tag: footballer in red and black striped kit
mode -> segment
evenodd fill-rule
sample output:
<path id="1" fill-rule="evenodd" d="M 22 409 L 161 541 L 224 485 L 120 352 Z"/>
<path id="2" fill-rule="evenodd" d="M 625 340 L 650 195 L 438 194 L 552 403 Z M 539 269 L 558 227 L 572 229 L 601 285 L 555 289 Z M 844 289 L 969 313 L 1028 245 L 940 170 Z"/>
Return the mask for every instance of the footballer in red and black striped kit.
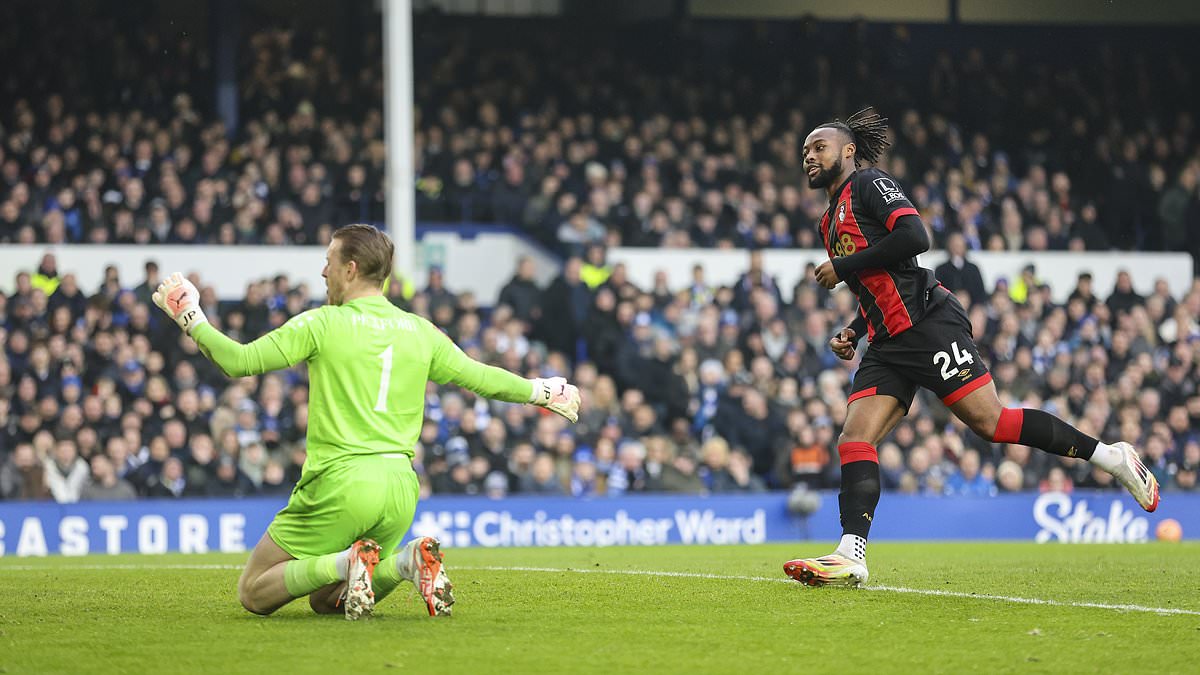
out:
<path id="1" fill-rule="evenodd" d="M 915 257 L 900 260 L 886 268 L 868 268 L 851 262 L 854 255 L 879 246 L 905 216 L 911 216 L 919 224 L 918 213 L 893 178 L 877 168 L 871 167 L 855 171 L 832 191 L 834 198 L 822 219 L 820 227 L 822 238 L 835 270 L 860 300 L 860 312 L 865 319 L 869 339 L 898 336 L 922 319 L 930 302 L 930 292 L 938 286 L 933 272 L 918 265 Z"/>
<path id="2" fill-rule="evenodd" d="M 1104 444 L 1060 419 L 1039 409 L 1007 408 L 1002 404 L 972 337 L 968 316 L 956 297 L 939 284 L 933 272 L 919 265 L 916 256 L 929 249 L 929 238 L 919 213 L 895 178 L 872 166 L 887 145 L 887 120 L 867 107 L 846 119 L 820 125 L 806 138 L 802 154 L 810 188 L 826 190 L 830 203 L 819 228 L 829 259 L 814 270 L 817 282 L 829 289 L 844 281 L 861 303 L 854 321 L 830 340 L 831 351 L 844 360 L 854 359 L 858 339 L 865 333 L 870 343 L 854 376 L 845 424 L 837 443 L 841 462 L 840 512 L 843 535 L 835 553 L 822 557 L 787 561 L 783 567 L 790 577 L 812 586 L 834 585 L 857 586 L 869 578 L 864 555 L 880 492 L 877 446 L 906 414 L 919 386 L 935 392 L 957 417 L 981 437 L 997 443 L 1019 443 L 1060 455 L 1089 461 L 1114 475 L 1146 511 L 1154 511 L 1159 501 L 1159 486 L 1129 443 Z"/>
<path id="3" fill-rule="evenodd" d="M 832 269 L 860 300 L 858 335 L 864 324 L 871 349 L 866 353 L 855 378 L 849 401 L 879 393 L 897 398 L 907 413 L 919 385 L 931 390 L 949 405 L 992 380 L 974 344 L 969 319 L 956 297 L 938 283 L 933 272 L 918 265 L 915 255 L 878 268 L 878 256 L 888 259 L 927 248 L 924 229 L 917 212 L 893 177 L 871 166 L 855 171 L 830 193 L 836 195 L 822 219 L 820 228 Z M 820 188 L 823 175 L 814 180 Z"/>

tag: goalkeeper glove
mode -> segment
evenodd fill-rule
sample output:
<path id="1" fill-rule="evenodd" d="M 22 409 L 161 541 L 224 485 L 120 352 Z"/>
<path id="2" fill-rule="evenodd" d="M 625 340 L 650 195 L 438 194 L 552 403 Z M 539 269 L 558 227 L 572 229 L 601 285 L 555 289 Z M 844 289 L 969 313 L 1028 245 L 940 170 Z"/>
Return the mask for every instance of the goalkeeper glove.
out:
<path id="1" fill-rule="evenodd" d="M 573 423 L 577 422 L 581 399 L 579 391 L 577 387 L 568 383 L 565 378 L 558 377 L 544 379 L 538 378 L 532 380 L 533 390 L 529 403 L 546 408 L 567 419 Z"/>
<path id="2" fill-rule="evenodd" d="M 153 302 L 176 322 L 184 332 L 190 335 L 195 326 L 209 322 L 200 306 L 199 290 L 177 271 L 162 281 L 152 296 Z"/>

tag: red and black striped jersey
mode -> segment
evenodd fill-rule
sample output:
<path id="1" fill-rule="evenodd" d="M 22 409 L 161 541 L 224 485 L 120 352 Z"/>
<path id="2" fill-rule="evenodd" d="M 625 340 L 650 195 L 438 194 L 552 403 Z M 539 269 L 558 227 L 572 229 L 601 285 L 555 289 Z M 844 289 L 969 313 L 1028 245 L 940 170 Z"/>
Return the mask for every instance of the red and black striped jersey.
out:
<path id="1" fill-rule="evenodd" d="M 851 255 L 875 244 L 891 231 L 900 217 L 919 214 L 895 180 L 885 172 L 872 167 L 855 171 L 836 191 L 821 222 L 822 239 L 831 258 Z M 900 334 L 911 327 L 923 317 L 930 304 L 931 290 L 939 285 L 933 272 L 918 265 L 915 257 L 883 268 L 865 269 L 850 274 L 844 280 L 860 301 L 860 311 L 867 320 L 869 340 L 873 342 Z"/>

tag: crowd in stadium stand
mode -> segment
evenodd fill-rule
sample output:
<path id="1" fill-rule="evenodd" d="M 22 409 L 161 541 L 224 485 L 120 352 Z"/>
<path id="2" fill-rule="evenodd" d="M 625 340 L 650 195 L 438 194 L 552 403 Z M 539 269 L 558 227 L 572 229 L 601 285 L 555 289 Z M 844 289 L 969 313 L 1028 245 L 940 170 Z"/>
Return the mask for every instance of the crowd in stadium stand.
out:
<path id="1" fill-rule="evenodd" d="M 784 290 L 761 269 L 761 255 L 751 252 L 746 273 L 731 287 L 710 287 L 700 267 L 686 284 L 634 287 L 621 264 L 608 266 L 598 248 L 589 262 L 571 257 L 559 277 L 543 289 L 532 280 L 532 263 L 524 260 L 489 312 L 479 309 L 477 298 L 445 289 L 435 268 L 426 287 L 407 299 L 397 282 L 388 287 L 394 303 L 435 320 L 472 356 L 532 376 L 569 375 L 582 389 L 586 405 L 576 426 L 534 407 L 489 402 L 457 388 L 430 386 L 416 464 L 425 493 L 613 495 L 641 491 L 732 492 L 792 487 L 831 488 L 839 483 L 835 450 L 853 365 L 833 358 L 826 340 L 854 310 L 847 290 L 828 292 L 809 280 Z M 136 285 L 110 271 L 102 288 L 87 292 L 47 254 L 36 269 L 17 273 L 15 293 L 0 298 L 0 488 L 3 499 L 79 499 L 286 494 L 301 471 L 308 414 L 306 377 L 303 368 L 229 382 L 148 300 L 160 273 L 152 262 Z M 1200 281 L 1182 298 L 1172 298 L 1162 282 L 1148 298 L 1134 293 L 1127 273 L 1103 293 L 1082 275 L 1067 304 L 1055 305 L 1033 270 L 971 303 L 965 284 L 946 279 L 963 298 L 1004 403 L 1049 409 L 1093 436 L 1134 441 L 1166 490 L 1195 490 L 1200 458 Z M 1086 463 L 979 439 L 950 417 L 940 404 L 920 395 L 911 412 L 879 450 L 884 488 L 910 493 L 987 495 L 1023 490 L 1119 489 L 1108 474 Z M 209 319 L 237 340 L 252 340 L 308 306 L 303 293 L 282 277 L 252 285 L 241 302 L 223 303 L 198 279 Z"/>
<path id="2" fill-rule="evenodd" d="M 1166 489 L 1194 490 L 1200 459 L 1200 286 L 1173 298 L 1164 285 L 1141 298 L 1124 278 L 1112 289 L 1094 289 L 1084 276 L 1066 306 L 1054 306 L 1035 269 L 999 289 L 986 289 L 969 263 L 971 249 L 1193 250 L 1200 239 L 1200 145 L 1190 107 L 1196 64 L 1173 61 L 1156 68 L 1115 44 L 1056 72 L 1008 51 L 937 55 L 931 68 L 910 68 L 911 41 L 902 27 L 877 27 L 870 47 L 849 27 L 855 57 L 840 62 L 827 56 L 828 35 L 814 32 L 800 53 L 755 33 L 735 57 L 714 63 L 682 32 L 657 43 L 588 48 L 584 59 L 548 36 L 521 36 L 519 48 L 440 24 L 418 33 L 417 207 L 420 220 L 509 223 L 569 256 L 555 282 L 539 288 L 526 262 L 496 299 L 454 294 L 432 270 L 427 287 L 406 298 L 402 282 L 389 286 L 394 302 L 431 318 L 475 357 L 530 375 L 570 375 L 585 392 L 582 419 L 574 427 L 531 407 L 489 404 L 462 390 L 431 387 L 417 463 L 426 493 L 610 495 L 641 491 L 714 492 L 838 486 L 835 446 L 853 366 L 831 356 L 826 341 L 854 311 L 852 297 L 807 283 L 781 290 L 750 253 L 746 274 L 734 287 L 710 287 L 699 268 L 691 281 L 636 289 L 600 245 L 812 247 L 824 196 L 806 187 L 797 152 L 803 137 L 835 101 L 843 115 L 863 96 L 892 116 L 896 147 L 882 165 L 904 183 L 937 242 L 955 255 L 937 274 L 963 297 L 1005 403 L 1048 408 L 1092 435 L 1135 442 Z M 0 110 L 0 243 L 324 243 L 338 224 L 383 219 L 382 65 L 378 34 L 363 37 L 363 70 L 348 73 L 329 46 L 304 34 L 270 29 L 249 36 L 241 79 L 242 127 L 233 135 L 211 114 L 211 59 L 192 41 L 113 21 L 79 25 L 33 13 L 40 26 L 0 19 L 5 110 Z M 229 382 L 148 303 L 160 270 L 148 264 L 145 280 L 120 279 L 112 269 L 101 288 L 83 288 L 49 255 L 15 274 L 15 291 L 0 302 L 0 495 L 4 499 L 286 495 L 303 465 L 307 407 L 303 369 Z M 916 493 L 964 494 L 1116 487 L 1091 465 L 979 440 L 923 397 L 879 451 L 885 489 Z M 279 277 L 254 285 L 239 302 L 223 302 L 199 279 L 207 314 L 235 339 L 251 340 L 308 307 L 308 292 Z"/>
<path id="3" fill-rule="evenodd" d="M 568 50 L 562 34 L 529 27 L 498 37 L 493 29 L 418 17 L 416 192 L 418 221 L 495 222 L 517 227 L 562 253 L 579 254 L 590 243 L 677 247 L 812 247 L 825 196 L 807 188 L 799 152 L 811 127 L 863 100 L 892 117 L 894 149 L 881 165 L 904 183 L 938 243 L 960 231 L 970 249 L 1093 250 L 1193 250 L 1200 242 L 1186 234 L 1200 227 L 1200 142 L 1194 114 L 1196 65 L 1168 53 L 1160 67 L 1150 67 L 1144 52 L 1116 42 L 1052 58 L 1001 47 L 931 51 L 901 26 L 852 26 L 822 31 L 810 23 L 746 30 L 737 49 L 676 30 L 649 39 L 637 30 L 584 35 Z M 7 104 L 0 133 L 0 242 L 312 243 L 325 241 L 332 226 L 383 220 L 382 61 L 379 34 L 367 33 L 352 55 L 339 54 L 316 34 L 271 28 L 251 33 L 242 46 L 240 127 L 233 135 L 210 111 L 211 57 L 189 37 L 166 36 L 138 25 L 93 20 L 85 29 L 55 17 L 40 31 L 6 28 Z M 831 60 L 823 46 L 856 44 L 849 58 Z"/>

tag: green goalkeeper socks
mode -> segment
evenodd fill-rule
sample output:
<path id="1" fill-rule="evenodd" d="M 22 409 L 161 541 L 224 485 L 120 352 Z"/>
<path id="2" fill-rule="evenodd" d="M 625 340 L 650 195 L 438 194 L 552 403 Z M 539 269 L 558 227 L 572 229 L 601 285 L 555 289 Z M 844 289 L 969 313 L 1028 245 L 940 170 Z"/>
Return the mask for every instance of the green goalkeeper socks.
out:
<path id="1" fill-rule="evenodd" d="M 290 561 L 285 565 L 284 578 L 286 588 L 292 597 L 301 597 L 332 583 L 343 580 L 346 568 L 345 552 L 337 552 L 318 557 Z M 403 557 L 398 554 L 383 560 L 375 567 L 372 586 L 377 602 L 393 591 L 405 579 L 399 569 L 398 562 Z"/>
<path id="2" fill-rule="evenodd" d="M 375 594 L 375 599 L 377 603 L 395 589 L 404 579 L 401 575 L 397 563 L 400 558 L 399 553 L 381 561 L 375 570 L 372 580 L 372 588 Z"/>
<path id="3" fill-rule="evenodd" d="M 294 597 L 303 597 L 322 587 L 344 579 L 345 569 L 345 563 L 339 565 L 339 558 L 343 556 L 344 552 L 337 552 L 313 558 L 301 559 L 290 561 L 285 565 L 285 585 L 290 595 Z"/>

